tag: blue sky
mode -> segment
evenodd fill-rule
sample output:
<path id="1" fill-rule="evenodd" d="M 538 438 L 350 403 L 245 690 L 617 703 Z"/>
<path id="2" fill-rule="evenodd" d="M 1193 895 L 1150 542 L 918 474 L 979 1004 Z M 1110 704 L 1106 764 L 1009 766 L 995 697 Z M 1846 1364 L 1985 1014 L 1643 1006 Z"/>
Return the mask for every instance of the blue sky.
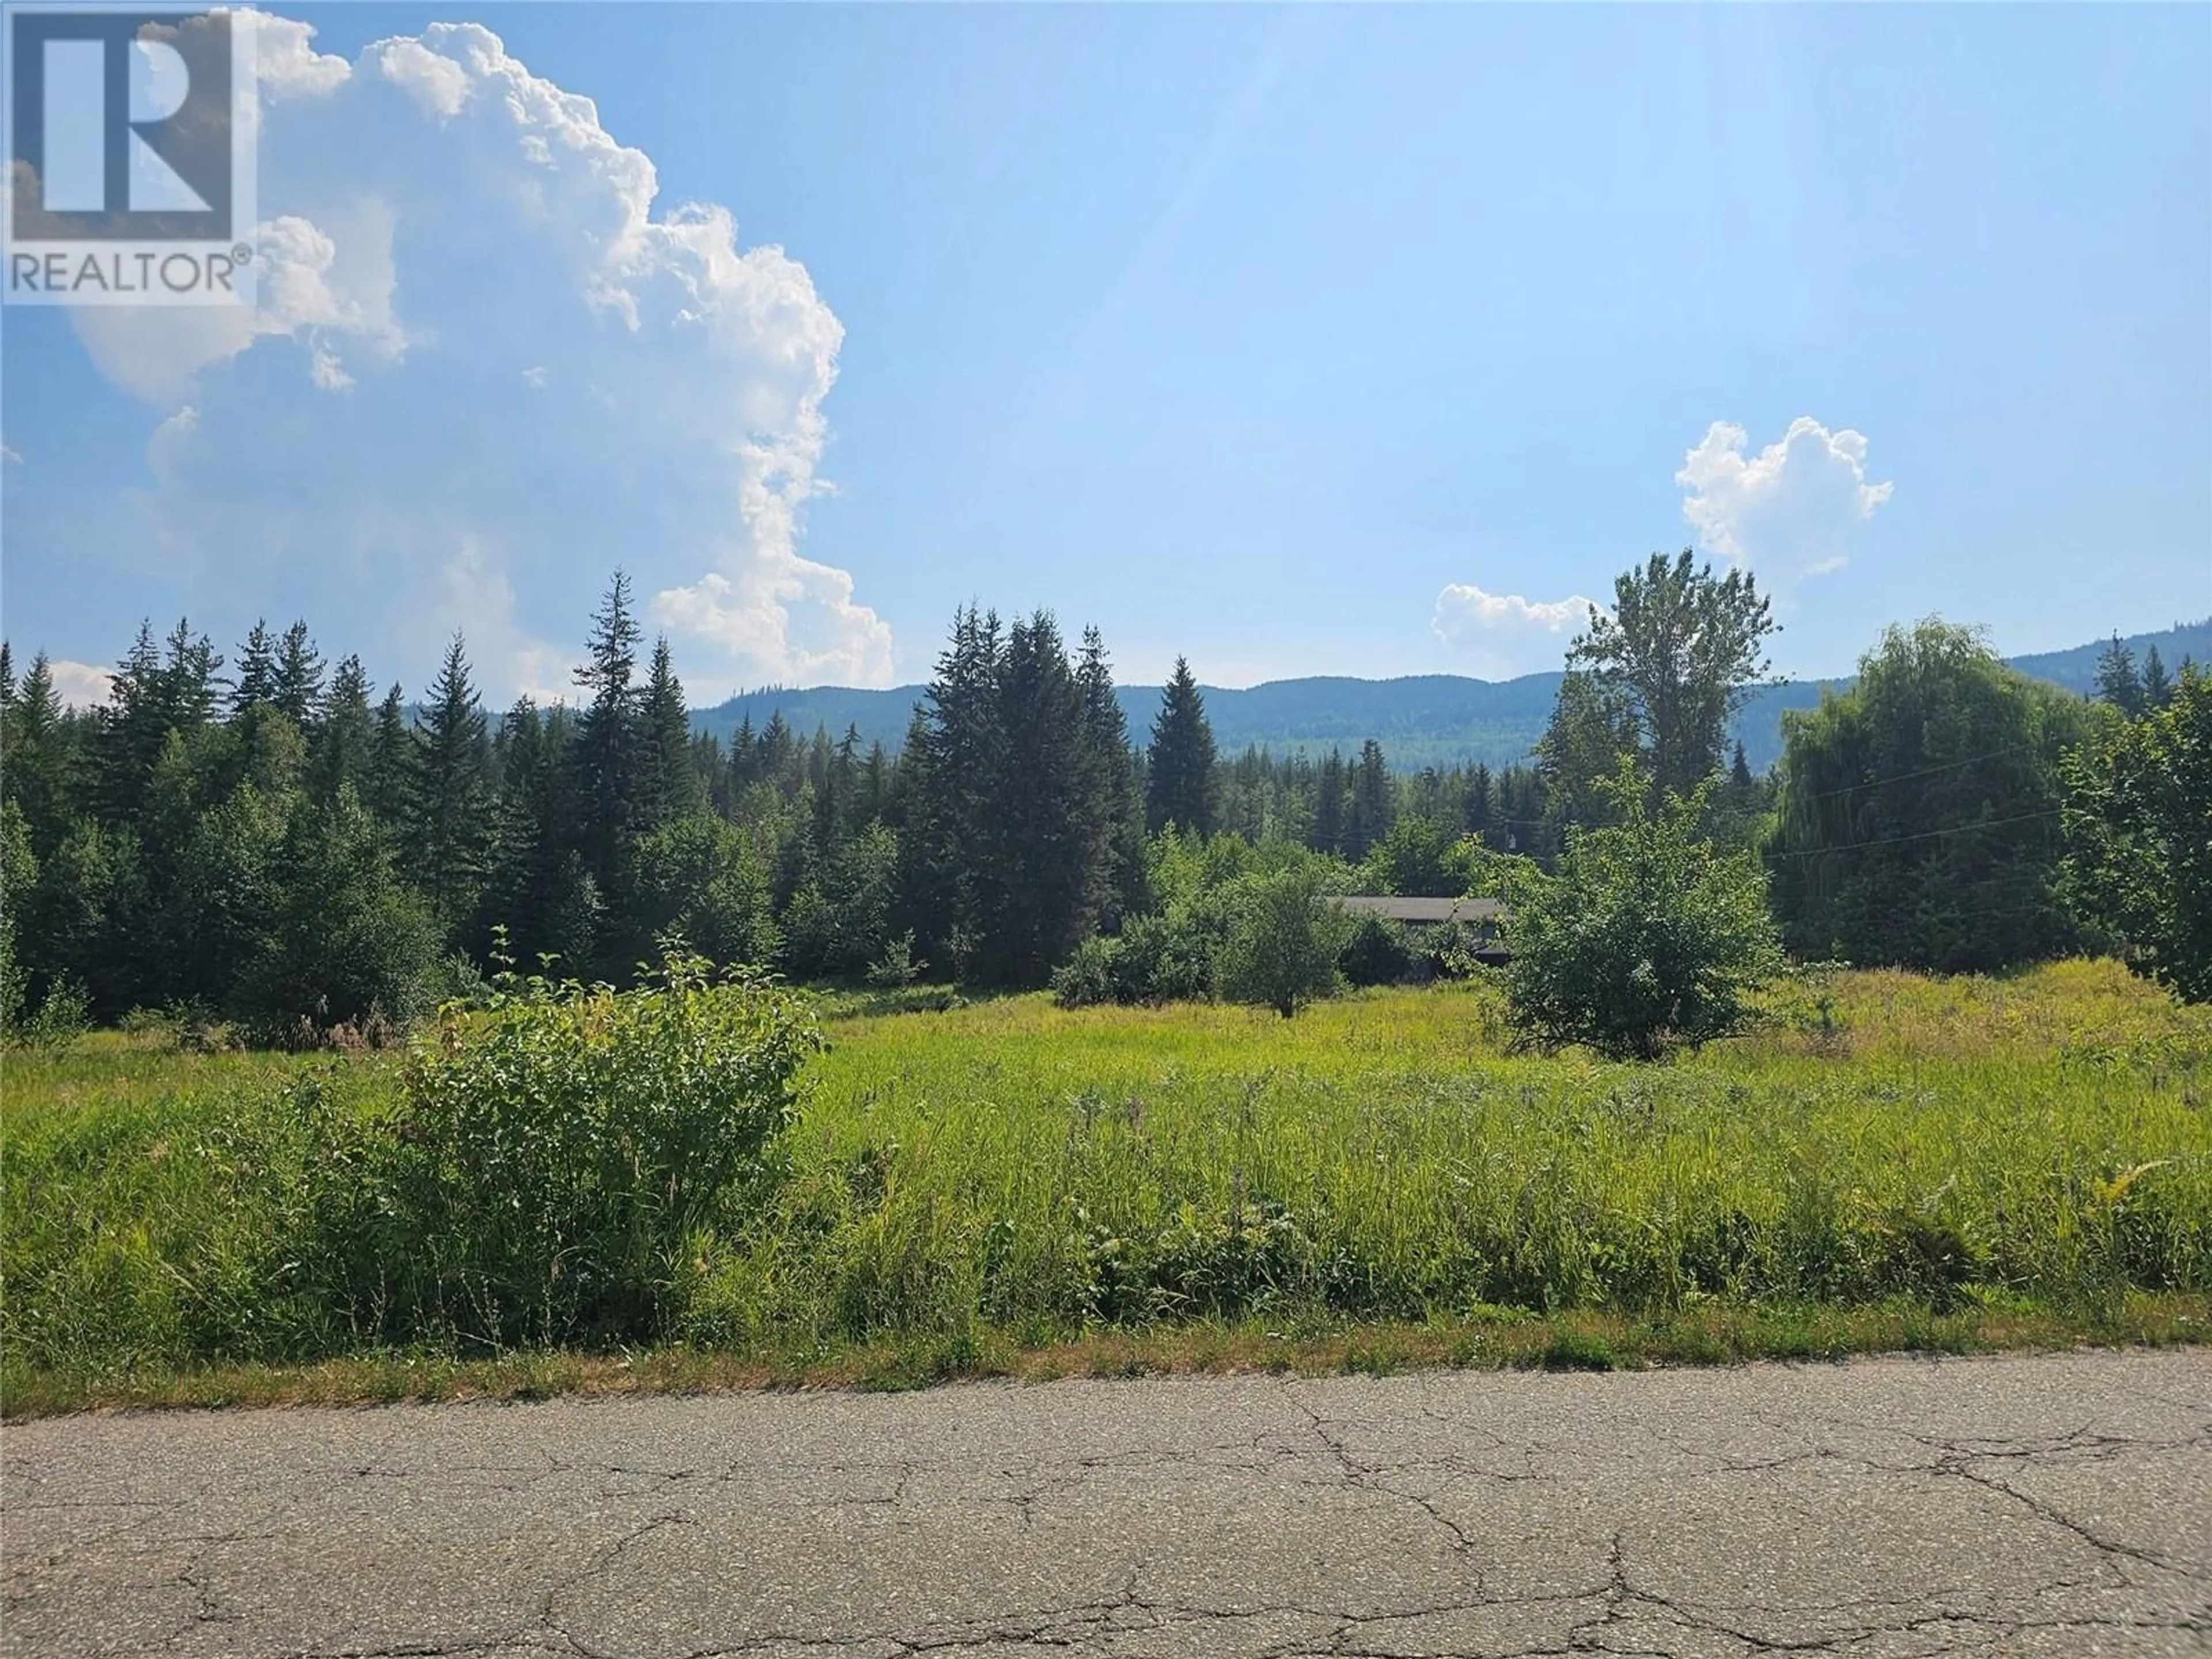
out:
<path id="1" fill-rule="evenodd" d="M 1887 622 L 1932 613 L 1986 623 L 2008 653 L 2051 647 L 2212 611 L 2212 14 L 2201 8 L 901 8 L 583 5 L 312 8 L 264 42 L 264 314 L 227 334 L 179 313 L 8 312 L 0 352 L 5 629 L 21 652 L 111 662 L 143 616 L 190 615 L 228 643 L 265 611 L 417 686 L 459 625 L 494 696 L 559 688 L 609 568 L 626 564 L 699 702 L 764 681 L 891 684 L 925 677 L 953 606 L 969 599 L 1102 626 L 1126 678 L 1155 679 L 1179 651 L 1218 684 L 1316 672 L 1505 674 L 1554 666 L 1587 599 L 1645 552 L 1690 544 L 1752 568 L 1777 598 L 1784 670 L 1844 670 Z"/>

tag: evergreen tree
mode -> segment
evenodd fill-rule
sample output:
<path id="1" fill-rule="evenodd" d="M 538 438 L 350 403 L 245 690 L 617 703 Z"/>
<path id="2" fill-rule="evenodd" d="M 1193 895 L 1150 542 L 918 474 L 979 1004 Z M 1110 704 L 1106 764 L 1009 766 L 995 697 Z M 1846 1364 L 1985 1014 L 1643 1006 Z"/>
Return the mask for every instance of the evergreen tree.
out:
<path id="1" fill-rule="evenodd" d="M 1351 779 L 1351 805 L 1344 855 L 1353 863 L 1364 859 L 1369 850 L 1388 834 L 1394 816 L 1390 781 L 1382 750 L 1377 741 L 1370 738 L 1365 741 Z"/>
<path id="2" fill-rule="evenodd" d="M 645 767 L 640 790 L 640 827 L 647 830 L 702 810 L 705 796 L 694 760 L 691 734 L 683 686 L 673 672 L 668 641 L 664 635 L 657 639 L 641 709 Z"/>
<path id="3" fill-rule="evenodd" d="M 491 811 L 486 720 L 471 678 L 462 634 L 454 633 L 430 691 L 412 775 L 409 817 L 410 861 L 435 918 L 447 931 L 464 927 L 475 913 L 488 872 Z"/>
<path id="4" fill-rule="evenodd" d="M 167 732 L 160 713 L 160 658 L 149 620 L 142 622 L 135 641 L 118 664 L 110 683 L 110 698 L 101 715 L 95 740 L 98 805 L 100 816 L 108 822 L 129 822 L 138 811 Z"/>
<path id="5" fill-rule="evenodd" d="M 236 714 L 274 702 L 277 688 L 276 646 L 263 618 L 257 620 L 238 654 L 236 676 L 230 699 L 231 711 Z"/>
<path id="6" fill-rule="evenodd" d="M 398 1022 L 421 1010 L 437 948 L 437 929 L 425 901 L 400 878 L 389 838 L 348 787 L 325 806 L 301 801 L 286 831 L 267 919 L 240 979 L 237 1006 L 267 1036 L 280 1041 L 318 1035 L 338 1024 L 358 1024 L 374 1014 Z"/>
<path id="7" fill-rule="evenodd" d="M 417 738 L 407 719 L 401 685 L 394 681 L 377 708 L 370 745 L 365 801 L 374 817 L 389 826 L 404 823 L 413 797 Z"/>
<path id="8" fill-rule="evenodd" d="M 1346 770 L 1340 752 L 1333 745 L 1317 771 L 1311 843 L 1316 850 L 1341 854 L 1346 846 L 1349 804 Z"/>
<path id="9" fill-rule="evenodd" d="M 38 860 L 49 856 L 68 830 L 75 812 L 76 745 L 74 733 L 54 687 L 48 657 L 40 651 L 8 703 L 0 732 L 0 793 L 22 813 L 28 851 Z"/>
<path id="10" fill-rule="evenodd" d="M 324 684 L 325 664 L 313 645 L 306 622 L 295 620 L 286 630 L 277 651 L 270 700 L 303 732 L 307 731 L 320 712 Z"/>
<path id="11" fill-rule="evenodd" d="M 951 641 L 940 658 L 908 740 L 915 788 L 909 809 L 913 868 L 909 890 L 928 948 L 926 952 L 965 978 L 981 943 L 994 933 L 1004 908 L 1001 791 L 1007 776 L 999 678 L 1003 652 L 999 617 L 969 607 L 956 613 Z"/>
<path id="12" fill-rule="evenodd" d="M 2145 689 L 2132 651 L 2116 632 L 2097 660 L 2094 682 L 2098 697 L 2131 720 L 2145 711 Z"/>
<path id="13" fill-rule="evenodd" d="M 308 787 L 315 799 L 326 804 L 335 799 L 339 788 L 351 787 L 374 808 L 374 792 L 368 788 L 376 744 L 376 729 L 370 706 L 368 680 L 359 656 L 349 654 L 337 664 L 309 747 Z"/>
<path id="14" fill-rule="evenodd" d="M 1105 760 L 1092 740 L 1085 698 L 1068 661 L 1056 623 L 1049 613 L 1040 611 L 1011 629 L 997 678 L 1003 763 L 994 789 L 1000 863 L 993 886 L 1002 904 L 982 935 L 986 976 L 1036 986 L 1095 928 L 1111 891 Z"/>
<path id="15" fill-rule="evenodd" d="M 180 619 L 158 652 L 149 624 L 144 624 L 111 683 L 109 702 L 100 720 L 97 757 L 99 808 L 109 823 L 131 823 L 149 805 L 155 776 L 173 732 L 190 738 L 210 724 L 216 704 L 216 674 L 224 662 L 204 635 L 192 635 L 188 621 Z"/>
<path id="16" fill-rule="evenodd" d="M 1164 688 L 1162 708 L 1154 725 L 1147 768 L 1147 819 L 1155 831 L 1170 823 L 1201 836 L 1212 834 L 1216 822 L 1215 744 L 1199 688 L 1185 659 L 1178 657 L 1168 684 Z"/>
<path id="17" fill-rule="evenodd" d="M 2154 712 L 2166 707 L 2173 694 L 2174 684 L 2165 665 L 2156 645 L 2153 643 L 2147 647 L 2142 670 L 2142 681 L 2145 712 Z"/>
<path id="18" fill-rule="evenodd" d="M 1147 865 L 1143 792 L 1126 719 L 1112 677 L 1110 661 L 1099 630 L 1092 625 L 1085 628 L 1075 676 L 1082 700 L 1085 735 L 1098 769 L 1099 808 L 1105 820 L 1108 889 L 1103 925 L 1117 929 L 1121 920 L 1146 908 Z"/>
<path id="19" fill-rule="evenodd" d="M 642 635 L 631 609 L 630 586 L 626 573 L 617 568 L 599 609 L 593 613 L 586 663 L 574 672 L 576 683 L 591 695 L 579 719 L 577 769 L 583 798 L 578 849 L 592 879 L 595 901 L 603 901 L 619 891 L 627 851 L 641 819 L 646 754 L 642 729 L 641 690 L 635 683 L 635 652 Z"/>
<path id="20" fill-rule="evenodd" d="M 488 923 L 507 927 L 509 946 L 520 962 L 530 962 L 547 945 L 545 917 L 552 903 L 556 872 L 566 848 L 567 819 L 561 816 L 559 773 L 562 769 L 556 742 L 533 700 L 525 696 L 502 718 L 495 743 L 497 787 L 483 912 Z"/>

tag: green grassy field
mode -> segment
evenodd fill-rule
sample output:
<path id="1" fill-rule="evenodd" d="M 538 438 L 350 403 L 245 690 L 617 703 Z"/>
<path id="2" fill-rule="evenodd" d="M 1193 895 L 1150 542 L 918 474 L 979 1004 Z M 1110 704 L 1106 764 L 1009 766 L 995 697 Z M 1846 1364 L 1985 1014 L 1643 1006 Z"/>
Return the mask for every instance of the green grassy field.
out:
<path id="1" fill-rule="evenodd" d="M 2201 1335 L 2212 1282 L 2212 1010 L 2182 1010 L 2107 963 L 2067 963 L 2002 981 L 1849 973 L 1778 992 L 1760 1031 L 1658 1068 L 1507 1054 L 1495 994 L 1483 985 L 1371 993 L 1317 1006 L 1292 1022 L 1228 1006 L 1062 1012 L 1040 996 L 877 1014 L 862 998 L 823 1006 L 831 1050 L 817 1062 L 787 1182 L 754 1224 L 668 1265 L 683 1312 L 666 1353 L 476 1359 L 447 1344 L 367 1353 L 330 1319 L 286 1248 L 297 1226 L 297 1189 L 255 1127 L 288 1076 L 313 1066 L 366 1112 L 395 1085 L 394 1060 L 173 1054 L 149 1036 L 99 1036 L 63 1057 L 8 1056 L 0 1181 L 0 1374 L 13 1412 L 114 1399 L 262 1398 L 811 1376 L 897 1381 L 955 1372 L 1204 1364 L 1692 1358 L 1905 1344 Z"/>

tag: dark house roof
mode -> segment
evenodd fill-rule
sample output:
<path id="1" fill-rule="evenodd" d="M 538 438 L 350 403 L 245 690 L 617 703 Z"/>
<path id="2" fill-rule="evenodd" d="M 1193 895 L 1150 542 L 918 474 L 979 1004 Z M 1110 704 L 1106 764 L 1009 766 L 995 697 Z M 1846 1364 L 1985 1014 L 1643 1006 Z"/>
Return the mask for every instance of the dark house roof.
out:
<path id="1" fill-rule="evenodd" d="M 1502 908 L 1498 899 L 1485 897 L 1354 896 L 1339 897 L 1339 906 L 1355 915 L 1373 914 L 1410 925 L 1437 925 L 1454 922 L 1482 925 L 1495 921 Z"/>

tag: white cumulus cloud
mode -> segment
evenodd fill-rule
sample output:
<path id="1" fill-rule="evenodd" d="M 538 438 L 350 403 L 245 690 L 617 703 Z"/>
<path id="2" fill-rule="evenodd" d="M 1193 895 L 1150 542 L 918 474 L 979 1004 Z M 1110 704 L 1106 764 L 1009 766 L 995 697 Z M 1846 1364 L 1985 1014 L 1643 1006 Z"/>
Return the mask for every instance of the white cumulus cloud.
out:
<path id="1" fill-rule="evenodd" d="M 828 489 L 818 475 L 843 329 L 802 264 L 775 246 L 745 247 L 726 206 L 660 203 L 653 161 L 606 131 L 591 100 L 533 74 L 483 26 L 441 24 L 368 46 L 353 62 L 316 52 L 308 24 L 260 19 L 258 311 L 85 308 L 71 319 L 103 374 L 161 412 L 149 452 L 153 484 L 133 497 L 164 554 L 236 594 L 245 617 L 282 602 L 371 657 L 380 642 L 421 673 L 440 647 L 422 612 L 447 614 L 471 635 L 480 676 L 495 694 L 550 690 L 566 658 L 546 640 L 580 640 L 584 617 L 615 565 L 628 567 L 651 615 L 677 636 L 678 664 L 703 687 L 741 680 L 892 682 L 892 638 L 845 570 L 801 554 L 805 505 Z"/>
<path id="2" fill-rule="evenodd" d="M 1772 577 L 1786 580 L 1825 574 L 1844 568 L 1854 534 L 1892 495 L 1893 484 L 1868 478 L 1866 436 L 1850 428 L 1832 430 L 1808 416 L 1792 421 L 1781 439 L 1751 454 L 1749 433 L 1741 425 L 1715 421 L 1674 477 L 1685 491 L 1683 515 L 1705 549 L 1723 559 L 1759 566 Z"/>
<path id="3" fill-rule="evenodd" d="M 1431 622 L 1432 633 L 1467 659 L 1478 673 L 1494 678 L 1559 668 L 1567 644 L 1587 625 L 1593 602 L 1578 595 L 1553 601 L 1532 600 L 1519 595 L 1492 593 L 1474 584 L 1449 584 L 1437 596 Z"/>
<path id="4" fill-rule="evenodd" d="M 82 710 L 101 705 L 109 701 L 113 677 L 111 672 L 101 667 L 70 660 L 50 661 L 49 669 L 58 697 L 66 706 Z"/>

